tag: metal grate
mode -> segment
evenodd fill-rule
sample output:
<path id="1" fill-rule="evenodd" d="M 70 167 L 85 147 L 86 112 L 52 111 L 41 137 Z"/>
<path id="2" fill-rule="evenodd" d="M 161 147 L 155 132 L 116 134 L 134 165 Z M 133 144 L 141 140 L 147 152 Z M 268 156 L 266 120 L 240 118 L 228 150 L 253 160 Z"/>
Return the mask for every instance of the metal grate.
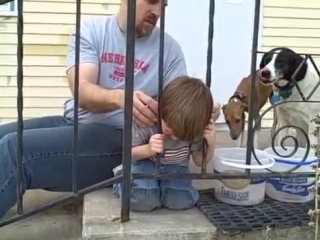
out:
<path id="1" fill-rule="evenodd" d="M 236 206 L 223 203 L 214 198 L 214 189 L 204 190 L 200 191 L 200 199 L 198 203 L 198 207 L 215 226 L 221 231 L 226 234 L 231 235 L 249 231 L 266 229 L 267 227 L 276 228 L 287 228 L 299 226 L 307 226 L 310 221 L 310 217 L 308 214 L 309 209 L 314 209 L 314 203 L 312 202 L 300 204 L 294 203 L 283 203 L 266 197 L 265 201 L 259 205 L 251 206 Z"/>

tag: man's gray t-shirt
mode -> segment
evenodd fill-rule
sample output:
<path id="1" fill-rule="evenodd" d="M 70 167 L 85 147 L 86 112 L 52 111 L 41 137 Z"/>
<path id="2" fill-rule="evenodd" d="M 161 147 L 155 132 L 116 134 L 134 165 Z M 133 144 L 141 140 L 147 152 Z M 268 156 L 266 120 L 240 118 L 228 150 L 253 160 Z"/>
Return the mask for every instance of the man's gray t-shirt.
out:
<path id="1" fill-rule="evenodd" d="M 197 139 L 192 142 L 183 141 L 179 140 L 174 140 L 169 137 L 165 137 L 164 142 L 164 150 L 163 157 L 161 160 L 161 164 L 165 165 L 176 164 L 182 165 L 187 167 L 189 162 L 191 152 L 201 150 L 203 146 L 203 142 L 202 138 Z M 151 137 L 152 136 L 157 133 L 157 126 L 155 125 L 151 127 L 144 127 L 144 128 L 137 126 L 134 122 L 132 130 L 132 146 L 138 146 L 148 144 Z M 156 161 L 156 157 L 154 156 L 150 159 Z"/>
<path id="2" fill-rule="evenodd" d="M 106 89 L 125 89 L 125 65 L 126 39 L 125 35 L 121 32 L 116 19 L 116 15 L 111 16 L 93 18 L 82 21 L 81 26 L 80 63 L 93 63 L 99 65 L 100 69 L 99 77 L 97 80 L 97 84 Z M 135 75 L 134 90 L 139 90 L 152 97 L 156 98 L 158 94 L 158 73 L 159 51 L 159 41 L 160 29 L 156 26 L 151 35 L 137 39 L 135 49 Z M 180 45 L 169 35 L 165 33 L 164 64 L 164 86 L 169 82 L 175 78 L 183 75 L 187 75 L 185 60 Z M 99 114 L 89 112 L 83 109 L 79 109 L 79 123 L 104 123 L 109 124 L 118 128 L 122 128 L 124 124 L 124 115 L 122 109 L 107 113 Z M 75 36 L 73 35 L 70 40 L 67 58 L 68 70 L 75 65 Z M 69 119 L 73 119 L 74 100 L 70 99 L 65 104 L 65 116 Z"/>

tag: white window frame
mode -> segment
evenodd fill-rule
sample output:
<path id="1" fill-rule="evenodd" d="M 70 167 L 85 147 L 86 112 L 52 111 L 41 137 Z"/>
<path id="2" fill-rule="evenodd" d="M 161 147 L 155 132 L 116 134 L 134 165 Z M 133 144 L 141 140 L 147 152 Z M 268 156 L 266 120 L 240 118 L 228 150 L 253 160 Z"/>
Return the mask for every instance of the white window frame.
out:
<path id="1" fill-rule="evenodd" d="M 0 5 L 0 16 L 17 16 L 17 2 L 16 0 L 5 4 Z"/>

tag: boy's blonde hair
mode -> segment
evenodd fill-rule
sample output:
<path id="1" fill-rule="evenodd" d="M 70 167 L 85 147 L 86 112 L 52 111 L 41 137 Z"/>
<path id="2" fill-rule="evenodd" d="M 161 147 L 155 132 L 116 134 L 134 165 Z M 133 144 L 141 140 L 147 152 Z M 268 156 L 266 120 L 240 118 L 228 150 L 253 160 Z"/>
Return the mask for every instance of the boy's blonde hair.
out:
<path id="1" fill-rule="evenodd" d="M 213 98 L 210 90 L 200 79 L 185 76 L 177 78 L 171 82 L 164 88 L 160 102 L 160 117 L 171 130 L 174 136 L 184 141 L 190 141 L 194 140 L 198 137 L 202 136 L 204 130 L 210 121 L 213 107 Z"/>

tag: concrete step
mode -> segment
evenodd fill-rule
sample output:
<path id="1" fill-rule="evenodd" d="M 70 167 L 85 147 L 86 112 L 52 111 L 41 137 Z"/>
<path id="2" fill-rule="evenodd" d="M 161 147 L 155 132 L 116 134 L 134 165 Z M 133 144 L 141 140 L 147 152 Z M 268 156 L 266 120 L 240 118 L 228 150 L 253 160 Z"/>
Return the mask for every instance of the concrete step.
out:
<path id="1" fill-rule="evenodd" d="M 126 223 L 120 223 L 118 219 L 120 215 L 120 202 L 118 198 L 114 197 L 110 189 L 102 190 L 86 195 L 84 199 L 83 220 L 83 227 L 82 236 L 84 240 L 100 240 L 104 239 L 113 240 L 161 240 L 165 239 L 176 240 L 180 239 L 189 240 L 201 239 L 202 240 L 212 240 L 216 234 L 216 227 L 209 222 L 202 213 L 195 209 L 184 211 L 169 211 L 164 209 L 160 209 L 150 213 L 131 213 L 131 220 Z"/>
<path id="2" fill-rule="evenodd" d="M 75 201 L 67 203 L 61 206 L 53 208 L 45 212 L 33 216 L 1 228 L 0 229 L 0 239 L 3 240 L 81 240 L 82 220 L 82 208 L 83 198 Z M 24 200 L 24 208 L 25 212 L 33 209 L 60 197 L 66 193 L 54 193 L 38 190 L 27 191 Z M 6 218 L 13 217 L 16 213 L 16 206 L 7 214 Z"/>
<path id="3" fill-rule="evenodd" d="M 294 227 L 296 228 L 282 229 L 273 229 L 269 230 L 267 229 L 259 231 L 254 231 L 237 235 L 229 236 L 219 232 L 218 233 L 214 239 L 215 240 L 303 240 L 315 240 L 315 233 L 314 229 L 307 227 Z"/>
<path id="4" fill-rule="evenodd" d="M 193 240 L 197 239 L 202 240 L 268 240 L 315 240 L 314 229 L 309 227 L 298 227 L 287 229 L 271 229 L 267 228 L 260 231 L 255 231 L 234 235 L 229 235 L 219 231 L 218 232 L 216 227 L 196 208 L 184 211 L 169 211 L 164 209 L 160 209 L 150 213 L 131 213 L 131 220 L 126 223 L 120 223 L 119 218 L 121 209 L 120 204 L 120 200 L 113 195 L 110 189 L 105 189 L 86 195 L 84 200 L 82 240 Z"/>

